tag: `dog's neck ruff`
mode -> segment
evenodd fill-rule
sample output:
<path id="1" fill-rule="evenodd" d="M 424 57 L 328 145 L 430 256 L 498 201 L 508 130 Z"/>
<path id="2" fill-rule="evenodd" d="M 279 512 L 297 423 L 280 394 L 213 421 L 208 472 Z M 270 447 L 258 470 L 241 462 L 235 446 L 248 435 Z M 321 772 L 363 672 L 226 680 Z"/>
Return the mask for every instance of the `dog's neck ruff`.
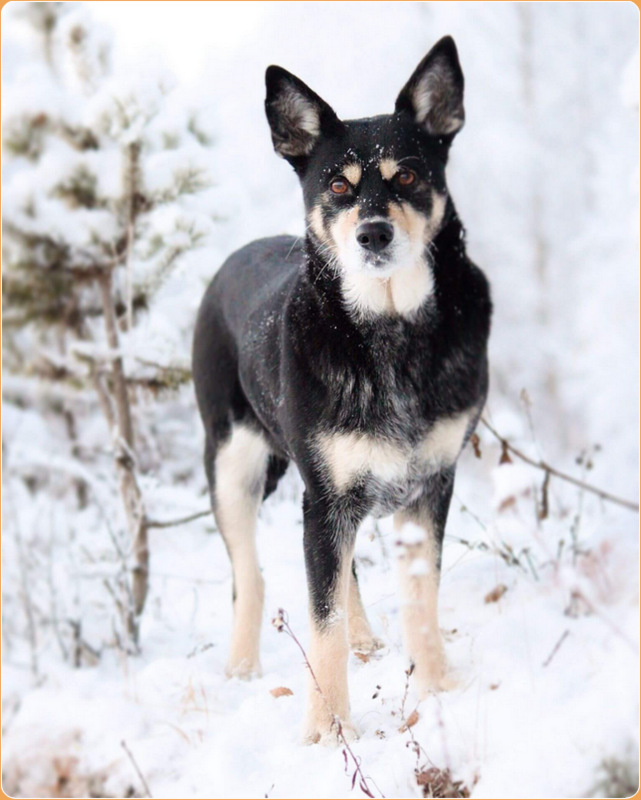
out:
<path id="1" fill-rule="evenodd" d="M 378 315 L 397 315 L 407 318 L 413 318 L 434 293 L 434 280 L 431 268 L 425 257 L 416 262 L 398 269 L 387 278 L 364 272 L 341 274 L 341 287 L 344 300 L 351 313 L 358 318 L 366 318 Z"/>
<path id="2" fill-rule="evenodd" d="M 425 305 L 434 294 L 435 284 L 429 253 L 416 261 L 400 267 L 391 275 L 384 277 L 372 273 L 362 272 L 344 272 L 340 267 L 334 255 L 321 254 L 324 247 L 313 233 L 308 230 L 307 237 L 307 249 L 308 266 L 311 284 L 322 292 L 322 284 L 331 283 L 336 287 L 350 316 L 356 320 L 363 320 L 382 315 L 401 316 L 411 320 Z"/>

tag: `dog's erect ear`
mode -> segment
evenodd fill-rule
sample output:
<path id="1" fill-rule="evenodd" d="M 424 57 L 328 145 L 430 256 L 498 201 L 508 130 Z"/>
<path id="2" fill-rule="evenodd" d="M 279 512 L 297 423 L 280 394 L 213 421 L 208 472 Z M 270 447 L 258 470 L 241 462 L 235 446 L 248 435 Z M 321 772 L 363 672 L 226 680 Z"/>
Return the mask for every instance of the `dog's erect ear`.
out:
<path id="1" fill-rule="evenodd" d="M 463 125 L 465 116 L 463 104 L 464 80 L 454 40 L 447 36 L 437 42 L 421 62 L 396 99 L 396 112 L 409 112 L 418 123 L 424 127 L 429 134 L 436 136 L 454 136 Z"/>
<path id="2" fill-rule="evenodd" d="M 295 76 L 278 66 L 269 66 L 266 72 L 266 86 L 267 92 L 265 104 L 266 113 L 271 130 L 274 147 L 277 153 L 293 163 L 309 155 L 321 136 L 329 136 L 340 131 L 343 126 L 330 106 L 300 80 Z"/>

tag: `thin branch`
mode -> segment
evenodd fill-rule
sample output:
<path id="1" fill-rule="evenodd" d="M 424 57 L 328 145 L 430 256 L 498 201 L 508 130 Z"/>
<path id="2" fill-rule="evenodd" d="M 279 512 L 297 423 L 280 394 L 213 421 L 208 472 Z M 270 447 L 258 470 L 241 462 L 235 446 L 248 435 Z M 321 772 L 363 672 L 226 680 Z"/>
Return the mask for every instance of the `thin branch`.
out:
<path id="1" fill-rule="evenodd" d="M 616 496 L 606 491 L 564 473 L 553 467 L 543 460 L 534 460 L 515 447 L 494 428 L 483 416 L 480 420 L 501 445 L 503 452 L 507 451 L 524 462 L 532 466 L 595 495 L 605 501 L 611 502 L 638 513 L 639 505 L 631 501 Z"/>
<path id="2" fill-rule="evenodd" d="M 112 376 L 114 384 L 114 397 L 116 404 L 118 426 L 120 435 L 125 441 L 129 448 L 133 448 L 134 438 L 122 357 L 120 353 L 117 325 L 112 295 L 112 277 L 110 273 L 104 273 L 99 282 L 107 341 L 110 350 L 119 354 L 111 360 Z"/>
<path id="3" fill-rule="evenodd" d="M 113 383 L 113 397 L 115 402 L 118 439 L 116 466 L 120 476 L 120 490 L 127 518 L 134 558 L 134 565 L 131 571 L 133 603 L 127 617 L 127 627 L 133 642 L 138 646 L 139 618 L 143 611 L 148 590 L 148 577 L 149 557 L 146 514 L 143 497 L 137 480 L 134 450 L 134 435 L 129 398 L 122 357 L 120 354 L 111 360 L 111 375 Z M 106 336 L 110 350 L 119 353 L 119 340 L 115 309 L 112 293 L 112 273 L 104 273 L 99 282 Z"/>
<path id="4" fill-rule="evenodd" d="M 147 528 L 157 528 L 162 529 L 182 525 L 203 517 L 210 516 L 212 513 L 211 509 L 194 513 L 185 517 L 172 520 L 167 520 L 163 521 L 159 520 L 147 520 Z"/>
<path id="5" fill-rule="evenodd" d="M 132 259 L 136 219 L 139 213 L 140 183 L 140 159 L 141 145 L 139 141 L 135 141 L 128 144 L 124 152 L 124 177 L 123 182 L 125 186 L 126 198 L 126 243 L 124 260 L 126 280 L 126 329 L 130 331 L 133 327 L 133 290 Z"/>
<path id="6" fill-rule="evenodd" d="M 143 788 L 148 798 L 154 798 L 145 779 L 139 767 L 127 745 L 125 740 L 121 740 L 121 745 L 127 755 L 139 778 L 143 786 Z"/>
<path id="7" fill-rule="evenodd" d="M 405 685 L 400 710 L 401 723 L 402 723 L 400 730 L 409 734 L 410 740 L 408 744 L 416 756 L 415 775 L 418 777 L 421 771 L 420 766 L 420 757 L 422 752 L 427 762 L 435 766 L 426 751 L 414 736 L 413 725 L 408 724 L 408 719 L 405 714 L 405 708 L 408 695 L 410 678 L 414 671 L 415 665 L 413 660 L 405 671 Z"/>
<path id="8" fill-rule="evenodd" d="M 566 629 L 557 642 L 554 647 L 550 654 L 542 664 L 544 668 L 548 666 L 558 651 L 565 640 L 569 635 L 570 631 Z"/>
<path id="9" fill-rule="evenodd" d="M 355 777 L 359 776 L 359 787 L 366 796 L 374 798 L 372 791 L 368 785 L 368 780 L 375 784 L 371 778 L 366 778 L 362 771 L 359 760 L 353 752 L 344 734 L 340 718 L 333 713 L 326 697 L 322 690 L 303 647 L 290 626 L 286 612 L 282 609 L 278 609 L 277 615 L 271 622 L 279 632 L 286 632 L 298 647 L 302 654 L 305 663 L 315 684 L 316 688 L 326 705 L 327 709 L 333 720 L 333 724 L 336 728 L 337 734 L 345 749 L 344 753 L 348 753 L 355 766 L 354 778 L 352 782 L 352 787 L 355 782 Z M 385 797 L 376 786 L 382 798 Z M 347 758 L 345 754 L 345 762 L 347 770 Z"/>
<path id="10" fill-rule="evenodd" d="M 20 521 L 14 502 L 12 491 L 9 495 L 9 505 L 14 520 L 16 541 L 18 552 L 18 563 L 21 589 L 20 594 L 23 602 L 27 625 L 28 639 L 30 647 L 31 670 L 36 680 L 40 678 L 37 635 L 33 603 L 31 593 L 31 585 L 29 580 L 24 543 L 22 536 Z"/>

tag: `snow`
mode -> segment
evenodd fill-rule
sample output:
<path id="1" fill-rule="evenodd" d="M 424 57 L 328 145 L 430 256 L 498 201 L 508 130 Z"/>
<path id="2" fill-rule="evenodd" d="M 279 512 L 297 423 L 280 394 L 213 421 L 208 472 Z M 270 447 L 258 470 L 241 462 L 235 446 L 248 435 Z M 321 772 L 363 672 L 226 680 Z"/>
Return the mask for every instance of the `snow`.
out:
<path id="1" fill-rule="evenodd" d="M 457 40 L 466 80 L 466 125 L 453 146 L 448 185 L 468 230 L 469 252 L 491 279 L 495 308 L 491 347 L 491 392 L 486 414 L 492 425 L 527 455 L 630 500 L 638 499 L 638 108 L 638 16 L 632 4 L 276 3 L 159 4 L 148 24 L 148 3 L 78 5 L 65 24 L 94 15 L 93 42 L 114 42 L 113 71 L 89 99 L 66 71 L 64 92 L 35 58 L 23 21 L 2 12 L 4 117 L 39 111 L 92 126 L 112 142 L 100 152 L 52 145 L 33 169 L 20 157 L 3 167 L 4 216 L 30 225 L 22 200 L 30 195 L 50 232 L 89 249 L 113 236 L 114 217 L 102 209 L 62 211 L 49 194 L 80 164 L 96 175 L 100 196 L 114 201 L 122 191 L 121 146 L 143 135 L 150 192 L 169 191 L 177 169 L 204 169 L 209 187 L 152 211 L 132 264 L 134 283 L 155 286 L 152 309 L 120 342 L 128 374 L 148 375 L 150 363 L 187 367 L 195 314 L 206 283 L 229 253 L 255 237 L 304 231 L 300 189 L 289 167 L 274 155 L 263 110 L 263 68 L 276 62 L 296 73 L 347 118 L 391 110 L 395 96 L 429 46 L 446 32 Z M 212 517 L 150 531 L 151 585 L 141 629 L 142 653 L 135 656 L 112 647 L 115 611 L 103 581 L 115 583 L 130 555 L 113 467 L 111 435 L 92 398 L 64 386 L 5 372 L 3 420 L 3 788 L 15 796 L 120 796 L 145 790 L 121 742 L 129 748 L 154 797 L 359 797 L 341 750 L 300 744 L 308 676 L 296 643 L 269 623 L 280 607 L 305 648 L 309 640 L 302 538 L 302 484 L 292 468 L 260 511 L 257 542 L 266 588 L 261 657 L 263 676 L 248 683 L 223 677 L 232 620 L 231 568 Z M 421 797 L 414 767 L 446 767 L 478 797 L 572 797 L 592 794 L 604 758 L 638 765 L 638 516 L 551 476 L 548 517 L 540 518 L 543 472 L 517 460 L 500 464 L 501 449 L 488 430 L 479 426 L 481 459 L 468 448 L 461 456 L 445 541 L 439 604 L 446 654 L 456 686 L 419 703 L 410 685 L 404 716 L 416 707 L 420 718 L 410 731 L 400 732 L 406 679 L 394 561 L 398 543 L 421 542 L 424 532 L 408 524 L 396 532 L 389 519 L 365 522 L 355 546 L 359 581 L 369 619 L 384 647 L 366 661 L 351 655 L 349 669 L 352 715 L 361 737 L 352 746 L 378 797 Z M 149 516 L 160 522 L 207 509 L 201 433 L 191 386 L 167 396 L 136 395 L 137 457 Z M 60 418 L 46 411 L 51 401 L 80 407 L 77 458 Z M 156 234 L 185 253 L 167 276 L 152 243 Z M 80 669 L 61 653 L 73 643 L 68 620 L 81 620 L 84 647 Z M 89 504 L 80 509 L 70 486 L 79 478 L 89 485 Z M 194 118 L 214 144 L 203 148 L 189 125 Z M 109 354 L 99 342 L 76 346 L 76 353 Z M 124 98 L 128 116 L 113 117 L 114 98 Z M 21 339 L 32 350 L 42 346 L 28 327 Z M 358 29 L 358 46 L 342 46 L 342 35 Z M 271 696 L 275 687 L 289 687 L 292 695 Z M 36 619 L 35 645 L 30 634 L 29 613 Z M 192 250 L 190 229 L 201 236 Z M 410 737 L 422 746 L 417 760 Z"/>
<path id="2" fill-rule="evenodd" d="M 409 545 L 419 544 L 425 540 L 426 534 L 424 528 L 411 522 L 405 522 L 399 531 L 398 536 L 398 544 Z"/>
<path id="3" fill-rule="evenodd" d="M 154 587 L 143 625 L 144 656 L 120 660 L 107 653 L 98 668 L 51 673 L 44 685 L 28 693 L 6 739 L 4 760 L 13 770 L 28 769 L 30 783 L 20 784 L 25 795 L 42 793 L 56 757 L 75 756 L 80 776 L 109 771 L 101 791 L 122 795 L 129 784 L 140 786 L 118 743 L 125 739 L 156 797 L 177 797 L 308 796 L 345 796 L 350 789 L 341 752 L 302 746 L 299 741 L 306 682 L 305 670 L 293 642 L 268 624 L 269 611 L 284 606 L 295 633 L 306 643 L 307 629 L 300 515 L 290 497 L 269 499 L 260 520 L 258 542 L 267 588 L 262 657 L 263 677 L 250 683 L 224 680 L 223 673 L 231 614 L 231 580 L 221 539 L 195 524 L 182 530 L 157 531 L 152 540 Z M 586 765 L 598 763 L 605 753 L 624 750 L 636 725 L 637 711 L 630 697 L 637 668 L 637 616 L 633 593 L 637 572 L 601 565 L 609 582 L 617 575 L 629 583 L 621 599 L 595 602 L 599 613 L 574 619 L 563 614 L 569 595 L 565 576 L 550 568 L 537 583 L 497 560 L 451 543 L 446 546 L 441 598 L 441 620 L 448 658 L 457 672 L 458 688 L 418 704 L 420 719 L 412 732 L 436 764 L 450 764 L 468 784 L 479 778 L 473 793 L 479 797 L 577 796 L 589 789 Z M 365 664 L 352 656 L 350 667 L 353 717 L 362 734 L 353 746 L 365 770 L 386 796 L 416 796 L 411 774 L 415 761 L 400 728 L 399 709 L 405 681 L 394 576 L 376 538 L 363 531 L 358 544 L 359 578 L 374 633 L 385 641 L 382 653 Z M 483 596 L 501 581 L 510 588 L 496 604 L 484 605 Z M 293 695 L 273 699 L 270 690 L 281 685 L 292 689 Z M 570 632 L 551 662 L 544 664 L 565 630 Z M 281 494 L 301 491 L 293 474 Z M 451 527 L 458 531 L 465 528 L 455 506 Z M 38 772 L 26 768 L 36 759 Z"/>

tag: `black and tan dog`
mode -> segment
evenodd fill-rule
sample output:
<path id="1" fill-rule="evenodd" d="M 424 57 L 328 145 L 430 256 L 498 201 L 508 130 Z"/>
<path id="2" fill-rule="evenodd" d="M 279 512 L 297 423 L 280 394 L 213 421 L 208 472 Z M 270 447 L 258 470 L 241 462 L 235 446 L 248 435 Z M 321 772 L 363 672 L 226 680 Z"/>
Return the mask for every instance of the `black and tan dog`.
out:
<path id="1" fill-rule="evenodd" d="M 394 114 L 341 122 L 329 105 L 292 74 L 274 65 L 267 70 L 266 111 L 276 152 L 294 167 L 303 188 L 307 226 L 304 242 L 285 235 L 253 242 L 232 255 L 216 274 L 204 297 L 196 326 L 193 367 L 197 397 L 206 432 L 205 464 L 214 512 L 232 562 L 234 583 L 234 622 L 228 673 L 245 677 L 259 672 L 259 645 L 264 589 L 255 543 L 255 521 L 262 499 L 272 492 L 292 459 L 304 480 L 304 543 L 311 621 L 310 660 L 323 693 L 310 686 L 306 736 L 311 741 L 334 739 L 333 714 L 350 730 L 347 678 L 348 649 L 369 650 L 377 647 L 361 603 L 353 564 L 354 538 L 365 515 L 393 515 L 399 541 L 399 564 L 404 641 L 420 694 L 444 685 L 446 667 L 437 619 L 437 598 L 442 540 L 453 487 L 456 460 L 477 423 L 487 391 L 487 342 L 492 311 L 487 280 L 465 254 L 464 231 L 446 187 L 445 172 L 450 144 L 464 122 L 462 74 L 453 40 L 446 36 L 429 52 L 398 96 Z"/>

